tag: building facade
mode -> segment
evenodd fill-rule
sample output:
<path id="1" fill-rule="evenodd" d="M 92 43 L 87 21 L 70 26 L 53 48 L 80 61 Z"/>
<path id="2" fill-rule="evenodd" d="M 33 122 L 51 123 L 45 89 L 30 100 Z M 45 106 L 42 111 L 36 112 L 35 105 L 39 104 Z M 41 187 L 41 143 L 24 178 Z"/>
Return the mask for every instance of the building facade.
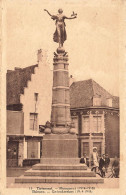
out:
<path id="1" fill-rule="evenodd" d="M 92 153 L 93 149 L 93 147 L 97 147 L 98 152 L 99 156 L 100 156 L 105 153 L 109 155 L 112 159 L 116 154 L 119 158 L 119 98 L 114 96 L 113 96 L 109 93 L 97 83 L 91 79 L 83 81 L 73 82 L 70 88 L 71 115 L 72 119 L 75 124 L 77 130 L 78 138 L 78 143 L 79 157 L 81 157 L 85 152 L 89 158 Z"/>
<path id="2" fill-rule="evenodd" d="M 8 166 L 20 166 L 32 164 L 39 162 L 42 152 L 42 140 L 43 134 L 39 132 L 39 127 L 41 124 L 45 124 L 47 120 L 50 120 L 51 111 L 52 83 L 52 72 L 49 67 L 49 64 L 47 63 L 46 54 L 44 51 L 40 50 L 38 52 L 38 64 L 24 68 L 17 68 L 13 71 L 8 71 L 7 74 L 7 162 Z"/>

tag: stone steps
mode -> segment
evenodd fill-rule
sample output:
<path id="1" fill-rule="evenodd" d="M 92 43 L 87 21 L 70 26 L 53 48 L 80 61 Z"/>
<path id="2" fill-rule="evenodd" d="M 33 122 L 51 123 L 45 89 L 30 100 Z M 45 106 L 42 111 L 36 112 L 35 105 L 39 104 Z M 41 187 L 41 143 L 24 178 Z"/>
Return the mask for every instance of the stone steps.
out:
<path id="1" fill-rule="evenodd" d="M 66 165 L 62 164 L 64 165 L 60 164 L 61 165 L 57 164 L 53 165 L 41 164 L 37 164 L 33 166 L 32 169 L 35 170 L 87 170 L 87 166 L 85 165 L 79 165 L 81 164 L 73 165 Z"/>
<path id="2" fill-rule="evenodd" d="M 31 170 L 26 171 L 24 175 L 27 176 L 36 176 L 51 177 L 96 177 L 96 174 L 93 172 L 89 170 L 35 170 L 29 169 Z"/>
<path id="3" fill-rule="evenodd" d="M 94 177 L 38 177 L 21 176 L 15 179 L 15 183 L 84 183 L 82 184 L 87 183 L 104 183 L 104 179 L 98 176 Z"/>
<path id="4" fill-rule="evenodd" d="M 15 183 L 104 183 L 104 179 L 97 175 L 93 172 L 84 164 L 79 164 L 73 165 L 69 164 L 63 165 L 65 164 L 53 164 L 49 165 L 45 164 L 37 164 L 33 166 L 32 169 L 26 171 L 22 176 L 15 178 Z"/>

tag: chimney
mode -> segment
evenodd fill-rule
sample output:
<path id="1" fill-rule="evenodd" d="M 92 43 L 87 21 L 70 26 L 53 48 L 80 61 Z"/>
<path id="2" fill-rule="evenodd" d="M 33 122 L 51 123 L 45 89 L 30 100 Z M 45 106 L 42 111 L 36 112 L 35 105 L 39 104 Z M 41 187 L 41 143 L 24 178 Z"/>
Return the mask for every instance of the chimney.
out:
<path id="1" fill-rule="evenodd" d="M 72 75 L 70 75 L 69 82 L 69 88 L 71 86 L 74 81 L 75 83 L 75 80 Z"/>
<path id="2" fill-rule="evenodd" d="M 21 68 L 19 67 L 15 67 L 15 70 L 21 70 Z"/>
<path id="3" fill-rule="evenodd" d="M 13 72 L 13 70 L 7 70 L 7 73 Z"/>
<path id="4" fill-rule="evenodd" d="M 42 61 L 42 57 L 43 57 L 42 53 L 42 49 L 39 49 L 37 55 L 37 62 L 40 63 L 38 62 Z"/>

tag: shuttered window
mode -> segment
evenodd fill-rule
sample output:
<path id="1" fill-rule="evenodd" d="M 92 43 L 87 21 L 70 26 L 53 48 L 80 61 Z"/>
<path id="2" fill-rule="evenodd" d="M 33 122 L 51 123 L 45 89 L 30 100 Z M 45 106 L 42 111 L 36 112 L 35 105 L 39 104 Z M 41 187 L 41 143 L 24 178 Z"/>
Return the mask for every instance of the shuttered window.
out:
<path id="1" fill-rule="evenodd" d="M 30 130 L 37 130 L 38 126 L 38 114 L 36 113 L 30 113 Z"/>
<path id="2" fill-rule="evenodd" d="M 90 132 L 89 121 L 89 116 L 83 116 L 82 119 L 82 133 L 89 133 Z"/>
<path id="3" fill-rule="evenodd" d="M 100 116 L 93 116 L 93 132 L 101 132 L 102 130 L 102 125 L 101 127 L 102 123 L 102 117 Z"/>

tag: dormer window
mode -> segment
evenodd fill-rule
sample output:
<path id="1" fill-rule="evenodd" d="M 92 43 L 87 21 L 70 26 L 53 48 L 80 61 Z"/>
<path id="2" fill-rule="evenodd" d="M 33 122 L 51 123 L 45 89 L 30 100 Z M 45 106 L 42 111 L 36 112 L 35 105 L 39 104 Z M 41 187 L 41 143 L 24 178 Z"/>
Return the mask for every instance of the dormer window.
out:
<path id="1" fill-rule="evenodd" d="M 93 96 L 93 106 L 101 106 L 101 96 L 100 95 L 97 95 Z"/>
<path id="2" fill-rule="evenodd" d="M 108 107 L 112 107 L 112 98 L 107 98 L 107 105 Z"/>

